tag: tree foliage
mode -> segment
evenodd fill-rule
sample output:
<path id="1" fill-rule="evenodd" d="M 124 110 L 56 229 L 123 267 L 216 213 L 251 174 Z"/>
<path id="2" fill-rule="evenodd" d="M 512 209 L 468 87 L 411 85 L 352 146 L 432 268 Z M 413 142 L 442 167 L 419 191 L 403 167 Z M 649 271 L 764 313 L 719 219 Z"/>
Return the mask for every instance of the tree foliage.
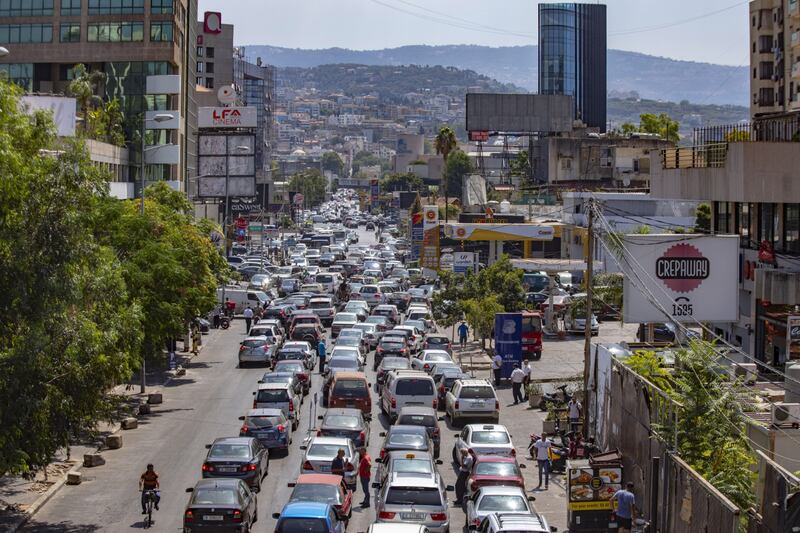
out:
<path id="1" fill-rule="evenodd" d="M 314 206 L 318 205 L 324 201 L 327 188 L 327 180 L 317 169 L 310 169 L 293 175 L 289 180 L 288 184 L 289 190 L 302 193 L 306 204 L 310 206 Z"/>
<path id="2" fill-rule="evenodd" d="M 98 106 L 88 113 L 88 122 L 87 133 L 90 138 L 118 146 L 124 146 L 125 142 L 125 136 L 123 127 L 124 123 L 124 117 L 118 100 L 114 99 L 106 103 Z"/>
<path id="3" fill-rule="evenodd" d="M 513 176 L 527 177 L 530 172 L 530 163 L 527 149 L 523 150 L 518 153 L 516 158 L 510 161 L 510 174 Z"/>
<path id="4" fill-rule="evenodd" d="M 331 151 L 329 152 L 325 152 L 322 157 L 322 166 L 323 170 L 326 170 L 334 173 L 343 178 L 344 162 L 338 153 Z"/>
<path id="5" fill-rule="evenodd" d="M 468 155 L 459 149 L 455 149 L 449 156 L 445 165 L 445 184 L 449 196 L 460 198 L 462 194 L 462 189 L 464 178 L 473 172 L 474 169 Z"/>
<path id="6" fill-rule="evenodd" d="M 524 291 L 522 285 L 522 271 L 513 267 L 507 255 L 503 255 L 500 260 L 474 274 L 468 275 L 464 284 L 464 299 L 479 299 L 486 295 L 494 295 L 505 312 L 515 312 L 524 309 Z"/>
<path id="7" fill-rule="evenodd" d="M 426 188 L 421 178 L 413 173 L 396 173 L 386 175 L 380 182 L 381 190 L 385 193 L 397 191 L 424 191 Z"/>
<path id="8" fill-rule="evenodd" d="M 660 135 L 663 139 L 677 143 L 680 139 L 679 132 L 680 127 L 678 122 L 665 113 L 661 113 L 657 115 L 653 113 L 642 113 L 640 116 L 640 123 L 638 127 L 631 123 L 622 123 L 621 130 L 623 134 L 628 134 L 636 132 L 655 134 Z"/>
<path id="9" fill-rule="evenodd" d="M 709 233 L 711 229 L 711 206 L 707 203 L 702 203 L 697 206 L 696 211 L 695 231 L 702 233 Z"/>
<path id="10" fill-rule="evenodd" d="M 106 74 L 100 71 L 90 71 L 82 64 L 78 64 L 73 67 L 73 78 L 67 86 L 66 91 L 68 95 L 74 97 L 78 103 L 83 120 L 83 130 L 89 132 L 89 114 L 92 109 L 102 105 L 102 99 L 97 94 L 99 85 L 106 80 Z"/>
<path id="11" fill-rule="evenodd" d="M 463 308 L 468 322 L 477 336 L 479 336 L 483 339 L 490 338 L 494 326 L 495 316 L 498 313 L 504 312 L 504 307 L 499 302 L 496 296 L 492 294 L 488 294 L 479 298 L 472 298 L 463 302 Z"/>
<path id="12" fill-rule="evenodd" d="M 388 163 L 377 156 L 368 151 L 362 151 L 355 154 L 353 158 L 352 166 L 354 174 L 359 172 L 363 167 L 374 166 L 379 166 L 383 171 L 388 167 Z"/>

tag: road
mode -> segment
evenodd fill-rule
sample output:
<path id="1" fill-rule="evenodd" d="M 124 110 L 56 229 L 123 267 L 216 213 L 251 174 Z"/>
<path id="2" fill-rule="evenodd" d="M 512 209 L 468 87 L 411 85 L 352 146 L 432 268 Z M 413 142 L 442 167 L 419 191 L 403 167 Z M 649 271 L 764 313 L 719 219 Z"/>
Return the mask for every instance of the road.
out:
<path id="1" fill-rule="evenodd" d="M 28 532 L 69 533 L 104 531 L 117 532 L 142 527 L 137 481 L 147 462 L 153 462 L 161 477 L 162 497 L 160 509 L 155 515 L 155 531 L 181 531 L 183 510 L 188 498 L 185 489 L 193 486 L 200 477 L 200 468 L 206 453 L 205 445 L 220 437 L 238 435 L 240 424 L 238 419 L 252 404 L 252 393 L 265 369 L 237 367 L 236 355 L 239 342 L 245 334 L 243 320 L 236 320 L 230 330 L 214 332 L 207 340 L 202 352 L 192 363 L 185 376 L 172 381 L 164 390 L 164 403 L 154 408 L 152 414 L 140 420 L 138 429 L 122 433 L 125 445 L 118 450 L 104 452 L 107 465 L 83 470 L 84 480 L 80 486 L 64 486 L 35 516 L 22 531 Z M 258 496 L 259 520 L 254 527 L 254 532 L 269 532 L 274 530 L 273 512 L 279 512 L 291 493 L 286 484 L 298 477 L 302 453 L 299 447 L 317 413 L 312 413 L 313 393 L 319 391 L 322 382 L 320 374 L 313 374 L 313 389 L 301 409 L 301 422 L 288 457 L 273 457 L 261 492 Z M 540 431 L 542 414 L 523 406 L 511 406 L 510 389 L 500 389 L 501 421 L 509 427 L 520 457 L 524 457 L 530 431 Z M 555 479 L 548 494 L 541 494 L 541 510 L 562 531 L 565 524 L 565 501 L 560 483 Z M 456 471 L 449 459 L 457 429 L 442 421 L 441 472 L 447 484 L 455 484 Z M 373 396 L 373 423 L 369 453 L 374 458 L 378 456 L 381 442 L 379 435 L 389 424 L 379 413 Z M 348 530 L 352 533 L 366 531 L 375 518 L 374 507 L 367 509 L 355 508 Z M 578 359 L 583 339 L 558 343 L 558 351 Z M 451 531 L 458 532 L 464 525 L 464 513 L 451 504 Z M 535 487 L 536 470 L 531 461 L 523 461 L 529 465 L 525 472 L 527 488 Z M 549 358 L 546 344 L 544 358 L 534 366 L 561 366 L 560 357 Z M 374 243 L 374 233 L 360 230 L 360 243 Z M 374 374 L 370 363 L 365 367 L 370 381 L 374 383 Z M 363 499 L 359 487 L 355 502 Z M 568 375 L 575 371 L 570 364 Z"/>

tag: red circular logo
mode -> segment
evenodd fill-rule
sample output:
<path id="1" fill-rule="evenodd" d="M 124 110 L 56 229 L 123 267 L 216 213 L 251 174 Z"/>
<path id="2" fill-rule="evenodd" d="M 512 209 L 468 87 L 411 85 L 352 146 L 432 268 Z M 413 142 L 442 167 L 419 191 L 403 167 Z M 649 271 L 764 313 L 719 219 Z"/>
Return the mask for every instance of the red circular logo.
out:
<path id="1" fill-rule="evenodd" d="M 429 211 L 427 211 L 426 216 L 429 220 L 433 220 L 436 216 L 437 213 L 435 211 L 431 210 Z"/>
<path id="2" fill-rule="evenodd" d="M 656 260 L 656 276 L 663 281 L 666 286 L 674 292 L 687 293 L 697 289 L 709 275 L 710 263 L 695 246 L 681 242 L 669 248 L 661 257 Z"/>
<path id="3" fill-rule="evenodd" d="M 463 227 L 459 227 L 456 231 L 456 235 L 459 237 L 464 237 L 466 233 L 466 231 Z"/>

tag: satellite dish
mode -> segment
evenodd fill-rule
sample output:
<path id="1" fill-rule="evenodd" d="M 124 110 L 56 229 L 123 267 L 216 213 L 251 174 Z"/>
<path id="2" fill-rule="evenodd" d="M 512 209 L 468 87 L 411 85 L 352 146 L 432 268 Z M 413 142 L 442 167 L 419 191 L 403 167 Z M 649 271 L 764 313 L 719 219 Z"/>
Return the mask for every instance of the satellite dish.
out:
<path id="1" fill-rule="evenodd" d="M 630 178 L 628 176 L 624 176 L 623 179 L 623 185 L 626 187 L 630 186 L 631 182 Z"/>
<path id="2" fill-rule="evenodd" d="M 235 103 L 237 96 L 235 89 L 232 85 L 224 85 L 219 88 L 217 94 L 218 99 L 221 104 L 229 105 Z"/>

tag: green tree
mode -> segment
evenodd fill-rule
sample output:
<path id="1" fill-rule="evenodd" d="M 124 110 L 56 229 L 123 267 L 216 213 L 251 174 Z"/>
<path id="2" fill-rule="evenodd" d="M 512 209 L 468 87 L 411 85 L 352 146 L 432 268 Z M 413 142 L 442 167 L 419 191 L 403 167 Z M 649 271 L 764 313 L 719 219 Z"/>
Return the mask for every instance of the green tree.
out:
<path id="1" fill-rule="evenodd" d="M 707 203 L 702 203 L 697 206 L 696 211 L 695 231 L 699 233 L 709 233 L 711 229 L 711 206 Z"/>
<path id="2" fill-rule="evenodd" d="M 657 115 L 650 113 L 645 113 L 640 115 L 640 122 L 639 131 L 646 133 L 659 134 L 663 139 L 677 143 L 680 139 L 679 134 L 679 123 L 671 118 L 665 113 L 661 113 Z"/>
<path id="3" fill-rule="evenodd" d="M 463 299 L 478 299 L 488 294 L 495 295 L 498 301 L 506 312 L 514 312 L 524 309 L 524 292 L 522 286 L 522 271 L 513 267 L 507 255 L 503 255 L 499 260 L 477 273 L 467 276 L 464 284 Z"/>
<path id="4" fill-rule="evenodd" d="M 744 142 L 750 140 L 750 134 L 747 130 L 743 129 L 735 129 L 725 135 L 725 142 Z"/>
<path id="5" fill-rule="evenodd" d="M 128 379 L 137 363 L 140 339 L 141 309 L 131 298 L 115 252 L 95 240 L 88 230 L 94 219 L 93 202 L 106 193 L 108 176 L 91 163 L 82 142 L 58 140 L 50 113 L 38 111 L 29 116 L 19 107 L 20 88 L 0 80 L 0 166 L 3 176 L 0 194 L 0 368 L 0 471 L 25 475 L 46 465 L 58 449 L 68 446 L 72 435 L 95 428 L 97 421 L 108 416 L 113 406 L 105 392 Z M 41 154 L 58 152 L 57 158 Z"/>
<path id="6" fill-rule="evenodd" d="M 439 215 L 440 219 L 454 220 L 458 220 L 458 216 L 461 212 L 461 209 L 457 205 L 451 204 L 447 204 L 447 208 L 443 205 L 438 207 Z"/>
<path id="7" fill-rule="evenodd" d="M 73 67 L 73 78 L 67 86 L 66 91 L 69 96 L 75 97 L 80 109 L 82 116 L 83 122 L 82 126 L 85 132 L 89 132 L 89 114 L 91 110 L 96 107 L 102 105 L 102 98 L 97 96 L 98 86 L 106 81 L 106 74 L 100 71 L 88 71 L 84 64 L 78 64 Z"/>
<path id="8" fill-rule="evenodd" d="M 322 166 L 323 170 L 326 170 L 334 173 L 343 178 L 344 162 L 337 152 L 330 152 L 325 152 L 322 157 Z"/>
<path id="9" fill-rule="evenodd" d="M 385 193 L 397 191 L 423 191 L 425 188 L 423 181 L 420 177 L 412 173 L 397 173 L 386 175 L 380 182 L 381 190 Z"/>
<path id="10" fill-rule="evenodd" d="M 327 180 L 317 169 L 310 169 L 294 175 L 289 179 L 288 186 L 289 190 L 302 193 L 304 197 L 306 205 L 314 207 L 324 201 L 327 188 Z"/>
<path id="11" fill-rule="evenodd" d="M 510 161 L 510 175 L 516 176 L 527 177 L 530 173 L 530 163 L 527 150 L 521 150 L 516 158 Z"/>
<path id="12" fill-rule="evenodd" d="M 440 129 L 434 140 L 434 146 L 437 154 L 443 155 L 444 182 L 443 187 L 445 194 L 445 203 L 448 203 L 449 189 L 448 161 L 450 153 L 457 148 L 457 140 L 456 135 L 453 129 L 445 126 Z M 448 222 L 447 218 L 444 222 Z"/>
<path id="13" fill-rule="evenodd" d="M 504 312 L 505 308 L 501 305 L 495 295 L 490 294 L 482 297 L 469 299 L 463 302 L 463 308 L 468 322 L 476 335 L 481 337 L 483 346 L 485 347 L 486 337 L 490 338 L 491 345 L 491 333 L 494 326 L 495 318 L 495 314 Z"/>
<path id="14" fill-rule="evenodd" d="M 88 115 L 88 135 L 93 139 L 119 146 L 124 146 L 125 142 L 125 136 L 123 128 L 124 122 L 124 117 L 119 102 L 116 98 L 90 111 Z"/>
<path id="15" fill-rule="evenodd" d="M 354 174 L 360 171 L 362 167 L 373 166 L 379 166 L 383 168 L 384 161 L 378 157 L 367 151 L 362 151 L 355 154 L 353 158 L 352 166 Z"/>
<path id="16" fill-rule="evenodd" d="M 457 275 L 450 271 L 440 271 L 439 274 L 440 283 L 443 289 L 435 293 L 432 298 L 432 314 L 437 323 L 445 328 L 450 328 L 463 318 L 464 314 L 463 302 L 465 301 L 461 285 L 463 281 L 462 276 Z"/>
<path id="17" fill-rule="evenodd" d="M 457 198 L 461 197 L 464 178 L 473 172 L 474 169 L 467 154 L 459 149 L 455 149 L 449 156 L 445 166 L 445 173 L 446 177 L 445 182 L 446 190 L 446 194 Z"/>

